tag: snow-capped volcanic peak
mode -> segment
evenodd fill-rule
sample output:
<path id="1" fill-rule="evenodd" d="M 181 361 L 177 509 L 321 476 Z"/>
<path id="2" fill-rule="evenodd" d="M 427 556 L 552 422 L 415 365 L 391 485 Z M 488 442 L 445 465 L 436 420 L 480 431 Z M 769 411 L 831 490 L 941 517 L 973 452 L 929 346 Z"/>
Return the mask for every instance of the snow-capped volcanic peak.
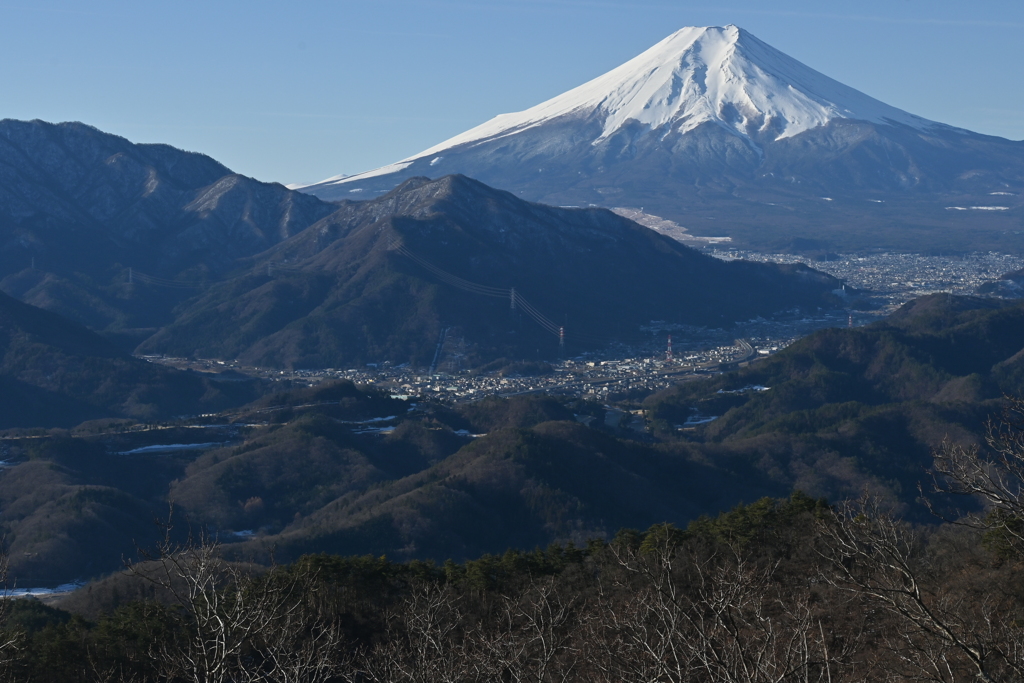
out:
<path id="1" fill-rule="evenodd" d="M 784 54 L 732 24 L 725 27 L 687 27 L 675 33 L 623 65 L 587 83 L 520 113 L 502 115 L 411 158 L 415 159 L 460 145 L 512 134 L 564 116 L 603 117 L 603 132 L 593 143 L 609 137 L 631 120 L 655 130 L 684 133 L 705 122 L 714 122 L 748 138 L 783 139 L 840 118 L 861 120 L 877 123 L 897 123 L 922 128 L 940 125 L 887 105 L 825 76 Z"/>
<path id="2" fill-rule="evenodd" d="M 549 127 L 557 137 L 568 125 L 579 133 L 572 136 L 573 145 L 597 147 L 625 129 L 633 142 L 646 135 L 658 146 L 672 147 L 671 137 L 682 136 L 705 124 L 715 125 L 743 139 L 760 157 L 773 141 L 789 138 L 839 119 L 857 120 L 880 126 L 903 125 L 918 129 L 940 128 L 949 132 L 965 132 L 899 110 L 838 82 L 785 55 L 740 28 L 731 25 L 724 27 L 690 27 L 681 29 L 638 56 L 606 74 L 525 111 L 500 115 L 485 123 L 397 163 L 349 177 L 330 179 L 309 187 L 313 194 L 340 196 L 338 188 L 378 178 L 376 192 L 388 184 L 382 179 L 403 177 L 411 173 L 462 172 L 476 150 L 490 142 L 530 131 L 529 145 L 537 146 Z"/>

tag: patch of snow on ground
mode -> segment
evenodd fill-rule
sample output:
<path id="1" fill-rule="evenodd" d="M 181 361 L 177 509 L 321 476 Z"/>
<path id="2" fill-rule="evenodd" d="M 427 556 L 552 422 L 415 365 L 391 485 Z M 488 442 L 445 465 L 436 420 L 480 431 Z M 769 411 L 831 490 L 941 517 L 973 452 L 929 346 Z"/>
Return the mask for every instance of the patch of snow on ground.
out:
<path id="1" fill-rule="evenodd" d="M 740 394 L 750 392 L 764 392 L 770 390 L 770 387 L 759 385 L 748 385 L 739 389 L 733 390 L 727 390 L 721 389 L 716 392 L 719 394 Z"/>
<path id="2" fill-rule="evenodd" d="M 224 445 L 224 442 L 206 442 L 208 443 L 184 444 L 161 444 L 142 447 L 126 451 L 119 452 L 120 455 L 131 455 L 172 452 L 187 450 L 200 450 Z"/>
<path id="3" fill-rule="evenodd" d="M 6 591 L 3 595 L 10 598 L 44 595 L 49 595 L 72 592 L 85 585 L 85 582 L 74 582 L 70 583 L 62 584 L 52 588 L 13 588 Z"/>
<path id="4" fill-rule="evenodd" d="M 354 434 L 385 434 L 393 432 L 395 429 L 394 425 L 389 427 L 371 428 L 353 431 Z"/>
<path id="5" fill-rule="evenodd" d="M 709 416 L 707 417 L 696 415 L 690 417 L 683 423 L 682 427 L 696 426 L 697 425 L 706 424 L 718 419 L 719 416 Z"/>
<path id="6" fill-rule="evenodd" d="M 609 209 L 614 213 L 643 226 L 681 242 L 691 244 L 695 242 L 713 244 L 731 241 L 731 237 L 708 237 L 691 235 L 686 228 L 670 220 L 651 214 L 646 213 L 641 209 L 621 207 Z M 578 208 L 576 207 L 561 207 L 565 208 Z"/>
<path id="7" fill-rule="evenodd" d="M 365 420 L 349 421 L 337 420 L 338 423 L 342 424 L 365 425 L 390 421 L 396 419 L 397 416 L 393 415 L 391 416 L 370 418 Z"/>

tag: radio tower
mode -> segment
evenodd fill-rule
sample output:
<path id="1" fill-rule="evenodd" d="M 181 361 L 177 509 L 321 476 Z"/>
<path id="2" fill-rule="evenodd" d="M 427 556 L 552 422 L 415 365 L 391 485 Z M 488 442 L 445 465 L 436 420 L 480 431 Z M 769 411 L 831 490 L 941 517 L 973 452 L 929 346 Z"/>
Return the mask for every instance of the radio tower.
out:
<path id="1" fill-rule="evenodd" d="M 668 335 L 667 342 L 666 361 L 673 361 L 672 337 L 671 335 Z"/>
<path id="2" fill-rule="evenodd" d="M 565 344 L 564 325 L 559 328 L 559 357 L 564 359 L 565 353 Z"/>
<path id="3" fill-rule="evenodd" d="M 853 324 L 852 313 L 848 313 L 848 328 L 852 328 Z"/>

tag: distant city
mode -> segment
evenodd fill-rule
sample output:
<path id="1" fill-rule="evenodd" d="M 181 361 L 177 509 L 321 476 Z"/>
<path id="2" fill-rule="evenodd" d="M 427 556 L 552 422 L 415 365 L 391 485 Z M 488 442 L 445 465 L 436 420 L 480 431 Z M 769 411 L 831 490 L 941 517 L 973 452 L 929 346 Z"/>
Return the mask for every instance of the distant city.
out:
<path id="1" fill-rule="evenodd" d="M 982 284 L 1024 267 L 1024 259 L 1017 256 L 993 252 L 973 253 L 956 256 L 934 256 L 904 253 L 885 253 L 870 255 L 838 255 L 832 260 L 814 260 L 802 255 L 760 253 L 751 251 L 714 249 L 707 252 L 719 258 L 786 263 L 803 263 L 841 279 L 852 287 L 870 291 L 879 302 L 884 302 L 882 314 L 886 314 L 910 300 L 922 295 L 940 292 L 962 295 L 972 294 Z"/>

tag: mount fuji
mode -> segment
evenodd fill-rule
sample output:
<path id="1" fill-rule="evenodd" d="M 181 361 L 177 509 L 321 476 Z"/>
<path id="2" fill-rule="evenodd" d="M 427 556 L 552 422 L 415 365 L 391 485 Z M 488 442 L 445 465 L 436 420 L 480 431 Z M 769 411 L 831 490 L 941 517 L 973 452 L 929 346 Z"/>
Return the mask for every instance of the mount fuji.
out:
<path id="1" fill-rule="evenodd" d="M 833 249 L 881 248 L 919 250 L 1024 249 L 1020 228 L 1024 214 L 1024 143 L 979 134 L 916 116 L 888 105 L 817 72 L 735 26 L 682 29 L 616 69 L 552 99 L 519 113 L 505 114 L 397 163 L 356 175 L 331 178 L 300 189 L 326 200 L 373 198 L 412 177 L 464 173 L 528 199 L 556 205 L 624 207 L 641 217 L 664 218 L 686 237 L 721 236 L 757 248 L 799 245 Z"/>

